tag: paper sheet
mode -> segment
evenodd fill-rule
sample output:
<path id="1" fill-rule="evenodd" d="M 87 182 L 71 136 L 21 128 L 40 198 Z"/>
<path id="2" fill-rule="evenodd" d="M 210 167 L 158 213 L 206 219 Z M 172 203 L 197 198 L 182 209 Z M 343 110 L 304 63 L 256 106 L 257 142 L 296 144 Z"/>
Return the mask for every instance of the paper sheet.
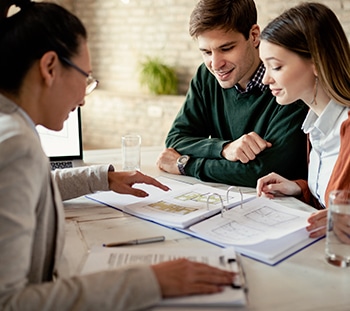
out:
<path id="1" fill-rule="evenodd" d="M 220 243 L 230 245 L 250 245 L 259 243 L 271 239 L 277 239 L 286 236 L 307 226 L 307 220 L 311 213 L 286 207 L 266 198 L 257 198 L 244 203 L 243 208 L 236 207 L 225 212 L 223 216 L 219 215 L 213 217 L 205 221 L 192 226 L 190 230 L 210 239 L 220 241 Z"/>
<path id="2" fill-rule="evenodd" d="M 191 296 L 167 299 L 163 300 L 160 305 L 177 306 L 241 306 L 246 304 L 246 293 L 247 289 L 242 268 L 233 248 L 224 249 L 220 249 L 216 252 L 197 249 L 198 250 L 188 250 L 172 248 L 173 249 L 145 248 L 140 248 L 134 247 L 124 248 L 120 247 L 114 248 L 109 248 L 95 247 L 89 254 L 82 270 L 81 274 L 87 274 L 105 270 L 115 269 L 133 265 L 145 264 L 149 265 L 180 258 L 186 258 L 190 260 L 204 263 L 224 269 L 234 271 L 238 273 L 237 280 L 243 286 L 238 289 L 227 286 L 223 292 L 209 295 L 195 295 Z M 228 258 L 236 260 L 228 262 Z"/>

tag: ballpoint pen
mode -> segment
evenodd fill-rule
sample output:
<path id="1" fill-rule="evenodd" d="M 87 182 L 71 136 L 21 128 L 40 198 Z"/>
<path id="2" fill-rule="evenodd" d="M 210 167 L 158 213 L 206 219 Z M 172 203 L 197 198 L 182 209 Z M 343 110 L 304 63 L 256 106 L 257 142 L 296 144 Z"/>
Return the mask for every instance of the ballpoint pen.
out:
<path id="1" fill-rule="evenodd" d="M 159 242 L 161 242 L 165 240 L 165 237 L 163 236 L 158 236 L 154 237 L 151 237 L 147 238 L 137 239 L 125 241 L 120 242 L 103 244 L 104 247 L 113 247 L 126 246 L 143 244 Z"/>

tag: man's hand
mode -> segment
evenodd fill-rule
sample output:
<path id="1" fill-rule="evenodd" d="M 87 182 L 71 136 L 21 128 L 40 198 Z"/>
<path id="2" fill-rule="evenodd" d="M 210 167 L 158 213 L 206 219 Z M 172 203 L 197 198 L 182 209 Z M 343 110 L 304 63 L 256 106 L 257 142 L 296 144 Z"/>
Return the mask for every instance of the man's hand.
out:
<path id="1" fill-rule="evenodd" d="M 243 163 L 247 163 L 252 160 L 254 160 L 257 155 L 264 150 L 272 146 L 272 144 L 262 138 L 254 132 L 249 133 L 244 135 L 238 139 L 224 146 L 222 153 L 222 156 L 226 159 L 233 162 L 238 161 Z"/>
<path id="2" fill-rule="evenodd" d="M 122 171 L 118 172 L 108 172 L 109 189 L 121 194 L 130 194 L 139 197 L 147 197 L 148 193 L 140 189 L 134 188 L 133 187 L 134 184 L 140 183 L 152 185 L 161 189 L 168 192 L 169 188 L 158 181 L 157 180 L 138 171 Z"/>
<path id="3" fill-rule="evenodd" d="M 156 163 L 159 169 L 169 173 L 174 174 L 180 175 L 181 174 L 178 168 L 177 164 L 177 160 L 181 155 L 175 149 L 171 148 L 166 148 L 168 149 L 163 150 L 161 154 L 159 156 Z"/>

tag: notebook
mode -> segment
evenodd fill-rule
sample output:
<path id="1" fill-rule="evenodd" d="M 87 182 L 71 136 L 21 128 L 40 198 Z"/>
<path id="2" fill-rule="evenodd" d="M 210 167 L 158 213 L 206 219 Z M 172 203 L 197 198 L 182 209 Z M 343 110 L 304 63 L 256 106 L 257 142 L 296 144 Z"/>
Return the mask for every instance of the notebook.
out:
<path id="1" fill-rule="evenodd" d="M 79 108 L 70 113 L 69 118 L 64 123 L 63 129 L 60 131 L 55 131 L 49 130 L 39 125 L 37 128 L 41 141 L 43 149 L 50 160 L 51 165 L 51 169 L 76 167 L 84 165 L 83 159 L 82 142 L 81 112 Z"/>

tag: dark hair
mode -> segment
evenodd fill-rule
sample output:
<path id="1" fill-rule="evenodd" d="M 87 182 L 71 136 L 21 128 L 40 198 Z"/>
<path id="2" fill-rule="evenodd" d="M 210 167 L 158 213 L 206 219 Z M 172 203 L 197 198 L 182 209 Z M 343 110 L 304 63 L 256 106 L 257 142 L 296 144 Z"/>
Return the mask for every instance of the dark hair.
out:
<path id="1" fill-rule="evenodd" d="M 252 26 L 257 23 L 257 12 L 255 4 L 253 0 L 199 0 L 190 17 L 189 32 L 192 37 L 197 37 L 205 31 L 211 30 L 219 28 L 228 31 L 236 31 L 243 34 L 246 39 L 248 39 Z"/>
<path id="2" fill-rule="evenodd" d="M 0 5 L 0 89 L 14 94 L 18 93 L 24 77 L 34 61 L 40 59 L 42 55 L 49 51 L 55 51 L 59 57 L 64 57 L 68 59 L 77 54 L 82 39 L 87 39 L 86 29 L 78 18 L 59 5 L 53 3 L 37 2 L 32 2 L 29 0 L 1 0 Z M 9 8 L 13 5 L 17 5 L 21 10 L 10 17 L 7 16 Z"/>
<path id="3" fill-rule="evenodd" d="M 350 107 L 350 49 L 348 40 L 341 24 L 332 10 L 320 3 L 303 3 L 286 11 L 281 15 L 269 23 L 261 33 L 260 39 L 280 46 L 295 53 L 304 58 L 312 60 L 317 71 L 319 80 L 322 85 L 331 98 Z"/>

